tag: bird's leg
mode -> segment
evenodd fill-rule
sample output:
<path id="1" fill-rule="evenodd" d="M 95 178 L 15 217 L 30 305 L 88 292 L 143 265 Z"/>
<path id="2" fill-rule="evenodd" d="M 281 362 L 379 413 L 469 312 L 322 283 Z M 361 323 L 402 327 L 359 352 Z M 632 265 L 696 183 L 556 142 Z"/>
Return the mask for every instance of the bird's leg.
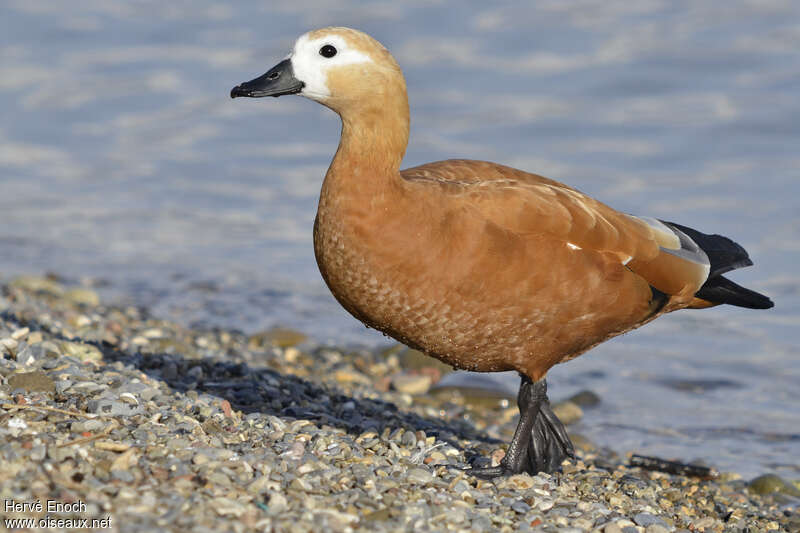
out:
<path id="1" fill-rule="evenodd" d="M 520 413 L 520 419 L 505 456 L 498 467 L 473 468 L 468 471 L 477 477 L 488 478 L 525 472 L 532 474 L 539 472 L 551 473 L 559 469 L 562 461 L 568 457 L 574 457 L 574 448 L 563 425 L 551 409 L 547 395 L 547 387 L 545 378 L 535 382 L 523 374 L 517 400 Z"/>

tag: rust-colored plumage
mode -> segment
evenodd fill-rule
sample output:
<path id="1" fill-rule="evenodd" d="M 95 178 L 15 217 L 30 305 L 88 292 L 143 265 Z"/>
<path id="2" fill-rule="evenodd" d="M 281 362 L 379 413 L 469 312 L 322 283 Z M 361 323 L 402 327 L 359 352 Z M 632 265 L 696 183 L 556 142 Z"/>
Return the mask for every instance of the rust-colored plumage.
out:
<path id="1" fill-rule="evenodd" d="M 336 299 L 360 321 L 458 368 L 479 371 L 516 370 L 532 383 L 540 382 L 553 365 L 571 359 L 604 340 L 637 327 L 668 311 L 726 303 L 706 286 L 717 257 L 731 258 L 731 268 L 718 265 L 720 272 L 748 263 L 745 251 L 724 237 L 702 235 L 715 245 L 708 253 L 676 225 L 621 213 L 567 186 L 531 173 L 484 161 L 447 160 L 399 171 L 408 140 L 409 115 L 405 81 L 395 61 L 381 45 L 365 34 L 344 28 L 326 28 L 301 37 L 290 59 L 303 87 L 301 92 L 335 110 L 342 118 L 342 140 L 323 182 L 314 230 L 314 246 L 319 269 Z M 551 469 L 559 453 L 549 448 L 562 436 L 554 425 L 543 458 L 534 451 L 520 451 L 516 435 L 509 453 L 518 453 L 501 473 L 523 470 Z M 547 397 L 535 392 L 535 410 L 519 424 L 523 432 L 540 423 L 536 417 Z M 235 88 L 231 95 L 253 96 L 247 83 Z M 331 53 L 324 45 L 338 47 L 341 59 L 316 57 Z M 566 456 L 572 450 L 562 442 Z"/>

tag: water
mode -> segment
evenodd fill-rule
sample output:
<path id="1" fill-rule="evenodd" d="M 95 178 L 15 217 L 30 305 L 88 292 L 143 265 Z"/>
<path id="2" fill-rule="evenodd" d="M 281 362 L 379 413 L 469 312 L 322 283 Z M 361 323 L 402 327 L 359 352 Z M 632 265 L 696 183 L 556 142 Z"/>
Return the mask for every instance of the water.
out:
<path id="1" fill-rule="evenodd" d="M 579 430 L 604 446 L 689 460 L 696 458 L 749 476 L 769 470 L 798 478 L 800 461 L 800 334 L 800 210 L 796 199 L 800 186 L 800 5 L 790 0 L 709 2 L 549 1 L 494 7 L 483 2 L 328 3 L 324 2 L 157 2 L 6 0 L 0 9 L 0 275 L 52 271 L 74 278 L 105 279 L 104 298 L 147 305 L 160 315 L 191 323 L 256 331 L 279 323 L 304 330 L 322 341 L 379 345 L 389 341 L 350 318 L 333 300 L 318 275 L 312 252 L 311 231 L 319 185 L 338 141 L 339 121 L 328 109 L 298 97 L 230 101 L 231 86 L 261 74 L 284 56 L 298 34 L 329 23 L 353 26 L 375 35 L 392 50 L 407 74 L 413 127 L 405 166 L 451 157 L 486 158 L 560 179 L 624 211 L 669 219 L 707 231 L 728 234 L 747 248 L 757 265 L 732 275 L 737 282 L 772 295 L 777 307 L 767 313 L 731 308 L 675 313 L 551 371 L 551 393 L 557 398 L 587 387 L 601 394 L 603 407 L 588 412 Z"/>

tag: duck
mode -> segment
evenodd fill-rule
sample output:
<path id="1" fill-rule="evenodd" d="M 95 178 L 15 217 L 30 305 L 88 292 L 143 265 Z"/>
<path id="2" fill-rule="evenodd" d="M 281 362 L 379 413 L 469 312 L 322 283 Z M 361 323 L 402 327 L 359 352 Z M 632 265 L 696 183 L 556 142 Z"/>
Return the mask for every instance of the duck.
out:
<path id="1" fill-rule="evenodd" d="M 480 372 L 517 371 L 520 376 L 518 425 L 501 462 L 493 466 L 485 461 L 468 467 L 471 474 L 483 478 L 560 470 L 564 460 L 575 457 L 574 445 L 548 402 L 546 374 L 554 365 L 571 360 L 603 342 L 677 310 L 706 308 L 723 304 L 755 309 L 770 309 L 774 303 L 766 296 L 734 283 L 721 274 L 753 264 L 744 248 L 725 236 L 709 234 L 672 222 L 620 212 L 570 186 L 542 176 L 492 162 L 454 158 L 400 170 L 409 139 L 410 118 L 406 82 L 398 62 L 382 44 L 362 31 L 343 27 L 328 27 L 308 32 L 298 38 L 287 56 L 261 76 L 233 87 L 231 98 L 300 95 L 322 104 L 339 115 L 342 127 L 339 145 L 322 182 L 313 234 L 315 257 L 323 279 L 338 302 L 363 324 L 459 369 Z"/>

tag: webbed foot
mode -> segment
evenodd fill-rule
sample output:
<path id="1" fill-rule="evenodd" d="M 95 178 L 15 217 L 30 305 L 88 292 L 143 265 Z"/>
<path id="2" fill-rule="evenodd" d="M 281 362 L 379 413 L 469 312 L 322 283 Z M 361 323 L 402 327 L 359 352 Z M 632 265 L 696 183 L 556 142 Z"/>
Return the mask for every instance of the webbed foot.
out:
<path id="1" fill-rule="evenodd" d="M 494 467 L 473 467 L 467 471 L 477 477 L 486 479 L 526 472 L 532 475 L 541 472 L 551 473 L 559 470 L 564 459 L 575 457 L 573 445 L 564 426 L 551 409 L 547 395 L 547 387 L 545 378 L 533 383 L 527 376 L 523 376 L 518 395 L 518 404 L 520 411 L 520 419 L 514 435 L 505 456 L 499 465 Z"/>

